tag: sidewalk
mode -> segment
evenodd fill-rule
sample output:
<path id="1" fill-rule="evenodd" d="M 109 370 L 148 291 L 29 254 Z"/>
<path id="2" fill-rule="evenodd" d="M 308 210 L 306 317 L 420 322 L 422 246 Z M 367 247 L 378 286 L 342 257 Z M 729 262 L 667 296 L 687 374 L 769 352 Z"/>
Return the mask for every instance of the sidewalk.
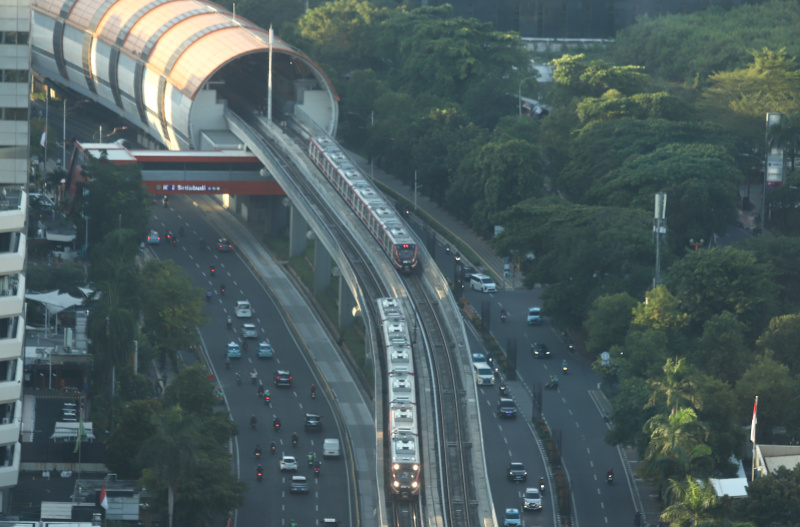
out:
<path id="1" fill-rule="evenodd" d="M 504 277 L 504 261 L 502 257 L 496 255 L 487 241 L 475 233 L 470 228 L 425 196 L 418 193 L 416 214 L 426 222 L 434 224 L 440 233 L 445 232 L 447 241 L 470 248 L 477 257 L 478 261 L 472 261 L 464 256 L 464 258 L 472 267 L 483 271 L 488 270 L 498 281 L 498 285 L 503 285 L 507 289 L 523 289 L 522 277 L 518 272 L 514 276 Z M 399 196 L 411 203 L 415 203 L 413 189 L 395 177 L 378 168 L 374 168 L 374 179 L 384 192 L 395 198 Z M 367 160 L 354 152 L 346 150 L 351 159 L 368 175 L 372 172 L 372 168 Z"/>

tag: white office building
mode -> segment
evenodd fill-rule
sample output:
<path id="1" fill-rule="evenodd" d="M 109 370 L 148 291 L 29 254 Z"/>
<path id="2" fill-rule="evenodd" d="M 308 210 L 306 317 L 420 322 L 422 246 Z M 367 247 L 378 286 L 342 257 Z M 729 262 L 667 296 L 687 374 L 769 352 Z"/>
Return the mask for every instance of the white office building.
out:
<path id="1" fill-rule="evenodd" d="M 0 0 L 0 513 L 8 510 L 8 490 L 17 484 L 20 466 L 21 446 L 19 440 L 21 431 L 23 363 L 21 359 L 25 326 L 24 316 L 26 240 L 28 198 L 26 194 L 29 170 L 29 95 L 30 61 L 29 41 L 30 27 L 30 9 L 28 0 Z"/>

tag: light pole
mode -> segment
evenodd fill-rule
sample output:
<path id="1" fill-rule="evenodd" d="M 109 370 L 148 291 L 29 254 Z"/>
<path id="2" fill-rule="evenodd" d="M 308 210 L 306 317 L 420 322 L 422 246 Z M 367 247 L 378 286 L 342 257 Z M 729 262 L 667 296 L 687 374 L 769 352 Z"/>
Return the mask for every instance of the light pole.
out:
<path id="1" fill-rule="evenodd" d="M 534 76 L 530 76 L 525 78 L 520 81 L 518 88 L 518 114 L 520 118 L 522 114 L 521 95 L 521 88 L 524 82 L 528 80 L 533 79 L 537 77 L 535 74 Z"/>

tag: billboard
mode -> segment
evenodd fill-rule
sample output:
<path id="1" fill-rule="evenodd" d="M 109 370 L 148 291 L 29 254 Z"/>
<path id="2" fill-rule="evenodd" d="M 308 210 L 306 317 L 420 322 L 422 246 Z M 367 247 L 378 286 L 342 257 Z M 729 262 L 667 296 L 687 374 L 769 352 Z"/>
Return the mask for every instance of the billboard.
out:
<path id="1" fill-rule="evenodd" d="M 783 182 L 784 164 L 784 155 L 782 149 L 773 149 L 767 154 L 766 167 L 766 181 L 767 187 L 774 187 L 781 186 Z"/>

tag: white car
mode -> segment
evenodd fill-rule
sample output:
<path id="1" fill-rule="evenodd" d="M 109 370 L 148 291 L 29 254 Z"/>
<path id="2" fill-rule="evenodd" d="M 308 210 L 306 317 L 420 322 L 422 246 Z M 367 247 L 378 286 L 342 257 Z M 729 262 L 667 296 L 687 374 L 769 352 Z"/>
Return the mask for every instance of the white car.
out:
<path id="1" fill-rule="evenodd" d="M 291 456 L 282 456 L 280 463 L 280 472 L 287 471 L 296 471 L 298 467 L 297 462 L 295 457 Z"/>
<path id="2" fill-rule="evenodd" d="M 526 489 L 523 500 L 523 509 L 533 511 L 542 510 L 542 500 L 540 492 L 537 488 L 532 487 Z"/>
<path id="3" fill-rule="evenodd" d="M 473 274 L 470 278 L 470 287 L 475 290 L 477 290 L 486 293 L 492 293 L 497 291 L 496 285 L 492 279 L 488 276 L 484 274 Z"/>
<path id="4" fill-rule="evenodd" d="M 258 334 L 258 330 L 254 324 L 243 324 L 241 334 L 241 339 L 257 339 L 259 335 Z"/>
<path id="5" fill-rule="evenodd" d="M 541 308 L 537 306 L 533 306 L 528 309 L 527 322 L 528 325 L 537 325 L 541 324 L 542 320 L 541 315 Z"/>
<path id="6" fill-rule="evenodd" d="M 245 300 L 241 301 L 237 301 L 235 312 L 237 318 L 248 318 L 252 317 L 252 310 L 249 301 Z"/>

